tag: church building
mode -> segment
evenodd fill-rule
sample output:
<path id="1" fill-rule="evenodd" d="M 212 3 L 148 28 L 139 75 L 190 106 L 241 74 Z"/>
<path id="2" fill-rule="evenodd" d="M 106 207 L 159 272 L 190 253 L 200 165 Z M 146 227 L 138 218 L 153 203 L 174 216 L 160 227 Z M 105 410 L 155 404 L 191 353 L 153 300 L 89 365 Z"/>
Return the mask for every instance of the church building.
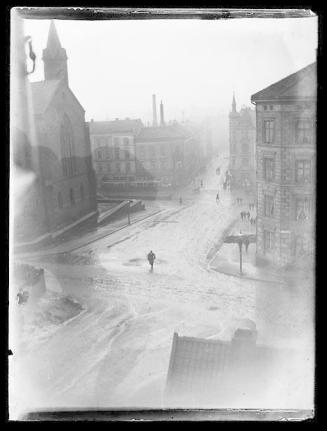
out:
<path id="1" fill-rule="evenodd" d="M 30 150 L 32 154 L 33 168 L 36 177 L 34 190 L 37 190 L 37 199 L 26 201 L 22 226 L 16 237 L 23 243 L 36 242 L 45 238 L 54 238 L 69 229 L 83 222 L 96 219 L 97 215 L 96 190 L 96 180 L 92 165 L 89 132 L 85 119 L 85 111 L 78 100 L 69 87 L 66 50 L 62 47 L 53 21 L 51 21 L 46 48 L 43 50 L 44 74 L 44 81 L 30 83 L 29 87 L 33 124 L 35 130 L 34 137 Z M 35 214 L 40 214 L 39 218 L 35 221 Z"/>

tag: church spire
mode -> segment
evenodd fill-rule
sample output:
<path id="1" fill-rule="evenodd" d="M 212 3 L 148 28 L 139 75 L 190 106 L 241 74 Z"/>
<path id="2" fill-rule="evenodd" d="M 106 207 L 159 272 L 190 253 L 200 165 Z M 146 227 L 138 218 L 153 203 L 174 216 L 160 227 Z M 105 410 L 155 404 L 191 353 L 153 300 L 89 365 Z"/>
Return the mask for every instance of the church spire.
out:
<path id="1" fill-rule="evenodd" d="M 233 95 L 232 108 L 232 112 L 235 113 L 236 113 L 236 105 L 235 94 L 233 91 Z"/>
<path id="2" fill-rule="evenodd" d="M 47 49 L 54 54 L 62 48 L 61 45 L 57 32 L 55 25 L 53 20 L 51 20 L 48 36 L 47 45 Z"/>
<path id="3" fill-rule="evenodd" d="M 49 31 L 48 35 L 47 46 L 43 51 L 44 71 L 44 76 L 45 80 L 64 80 L 68 87 L 68 81 L 67 58 L 66 51 L 61 45 L 55 25 L 53 20 L 51 20 Z"/>

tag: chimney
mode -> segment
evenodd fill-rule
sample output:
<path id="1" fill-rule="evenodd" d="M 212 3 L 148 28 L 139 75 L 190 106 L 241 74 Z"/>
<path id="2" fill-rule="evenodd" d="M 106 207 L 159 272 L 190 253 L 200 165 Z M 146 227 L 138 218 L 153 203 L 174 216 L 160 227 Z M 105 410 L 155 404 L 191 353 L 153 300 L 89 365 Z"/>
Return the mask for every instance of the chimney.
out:
<path id="1" fill-rule="evenodd" d="M 160 107 L 160 126 L 164 126 L 165 125 L 164 118 L 164 109 L 162 101 L 161 100 Z"/>
<path id="2" fill-rule="evenodd" d="M 157 124 L 157 119 L 156 102 L 156 95 L 152 95 L 153 109 L 153 127 L 157 127 L 158 123 Z"/>

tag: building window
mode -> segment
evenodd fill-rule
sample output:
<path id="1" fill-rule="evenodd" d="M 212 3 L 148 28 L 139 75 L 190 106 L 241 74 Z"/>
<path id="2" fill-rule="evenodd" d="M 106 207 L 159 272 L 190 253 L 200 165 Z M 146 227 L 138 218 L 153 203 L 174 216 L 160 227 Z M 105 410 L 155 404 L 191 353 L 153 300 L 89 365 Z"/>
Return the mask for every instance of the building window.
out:
<path id="1" fill-rule="evenodd" d="M 242 153 L 248 153 L 249 151 L 249 144 L 242 144 Z"/>
<path id="2" fill-rule="evenodd" d="M 84 187 L 82 183 L 80 186 L 80 190 L 81 200 L 84 200 Z"/>
<path id="3" fill-rule="evenodd" d="M 166 150 L 165 145 L 161 145 L 160 150 L 162 156 L 165 156 L 166 154 Z"/>
<path id="4" fill-rule="evenodd" d="M 120 174 L 121 172 L 121 168 L 120 163 L 116 163 L 116 173 Z"/>
<path id="5" fill-rule="evenodd" d="M 296 207 L 295 205 L 296 213 L 296 220 L 300 220 L 301 221 L 309 219 L 311 214 L 311 203 L 310 199 L 306 198 L 299 198 L 297 199 L 296 200 Z"/>
<path id="6" fill-rule="evenodd" d="M 274 233 L 270 231 L 266 230 L 264 230 L 264 252 L 267 253 L 271 252 L 273 250 L 274 246 Z"/>
<path id="7" fill-rule="evenodd" d="M 273 105 L 270 105 L 269 108 L 271 110 L 273 110 Z"/>
<path id="8" fill-rule="evenodd" d="M 274 139 L 274 120 L 264 120 L 264 143 L 273 143 Z"/>
<path id="9" fill-rule="evenodd" d="M 120 159 L 120 151 L 118 146 L 115 146 L 114 152 L 115 154 L 115 159 L 118 160 Z"/>
<path id="10" fill-rule="evenodd" d="M 110 173 L 110 165 L 108 162 L 107 167 L 107 173 Z"/>
<path id="11" fill-rule="evenodd" d="M 265 111 L 269 108 L 268 107 L 267 105 L 264 105 L 264 109 Z"/>
<path id="12" fill-rule="evenodd" d="M 154 158 L 155 156 L 155 149 L 152 145 L 149 149 L 150 157 Z"/>
<path id="13" fill-rule="evenodd" d="M 296 161 L 296 182 L 299 183 L 310 183 L 311 181 L 311 161 L 309 160 L 300 160 Z"/>
<path id="14" fill-rule="evenodd" d="M 57 198 L 58 204 L 59 209 L 62 209 L 63 207 L 63 201 L 61 192 L 58 192 Z"/>
<path id="15" fill-rule="evenodd" d="M 101 150 L 98 150 L 97 153 L 97 157 L 100 161 L 102 159 L 102 155 Z"/>
<path id="16" fill-rule="evenodd" d="M 128 150 L 125 150 L 125 159 L 128 160 L 130 159 L 130 154 Z"/>
<path id="17" fill-rule="evenodd" d="M 126 165 L 126 173 L 130 173 L 131 169 L 131 166 L 129 162 L 127 162 Z"/>
<path id="18" fill-rule="evenodd" d="M 310 144 L 313 142 L 313 121 L 309 119 L 300 119 L 296 121 L 296 143 L 301 145 Z"/>
<path id="19" fill-rule="evenodd" d="M 70 189 L 70 201 L 72 205 L 75 205 L 75 200 L 74 193 L 73 189 Z"/>
<path id="20" fill-rule="evenodd" d="M 274 160 L 271 158 L 264 158 L 264 179 L 268 181 L 272 181 L 274 178 Z"/>
<path id="21" fill-rule="evenodd" d="M 112 140 L 114 141 L 114 145 L 117 146 L 118 145 L 119 147 L 120 139 L 121 138 L 116 137 Z"/>
<path id="22" fill-rule="evenodd" d="M 156 164 L 154 160 L 153 159 L 150 163 L 151 169 L 155 169 L 156 168 Z"/>
<path id="23" fill-rule="evenodd" d="M 62 167 L 64 176 L 71 176 L 75 174 L 77 170 L 76 167 L 75 149 L 74 146 L 73 131 L 71 123 L 67 115 L 65 115 L 60 130 L 60 141 L 61 155 Z"/>
<path id="24" fill-rule="evenodd" d="M 264 215 L 267 217 L 273 217 L 274 213 L 274 200 L 273 196 L 265 195 L 264 200 Z"/>
<path id="25" fill-rule="evenodd" d="M 242 166 L 244 167 L 248 167 L 249 163 L 249 159 L 247 158 L 242 158 Z"/>

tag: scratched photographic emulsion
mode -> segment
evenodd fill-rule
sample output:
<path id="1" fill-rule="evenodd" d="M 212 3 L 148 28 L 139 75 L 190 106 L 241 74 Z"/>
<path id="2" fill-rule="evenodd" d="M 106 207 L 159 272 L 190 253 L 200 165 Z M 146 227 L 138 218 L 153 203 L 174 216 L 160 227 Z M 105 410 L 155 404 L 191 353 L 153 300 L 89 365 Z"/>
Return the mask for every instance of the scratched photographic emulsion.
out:
<path id="1" fill-rule="evenodd" d="M 308 9 L 279 10 L 167 9 L 17 8 L 11 10 L 10 73 L 10 227 L 9 340 L 9 420 L 117 420 L 202 420 L 281 420 L 304 420 L 314 418 L 315 346 L 315 303 L 316 114 L 317 86 L 318 16 Z"/>

